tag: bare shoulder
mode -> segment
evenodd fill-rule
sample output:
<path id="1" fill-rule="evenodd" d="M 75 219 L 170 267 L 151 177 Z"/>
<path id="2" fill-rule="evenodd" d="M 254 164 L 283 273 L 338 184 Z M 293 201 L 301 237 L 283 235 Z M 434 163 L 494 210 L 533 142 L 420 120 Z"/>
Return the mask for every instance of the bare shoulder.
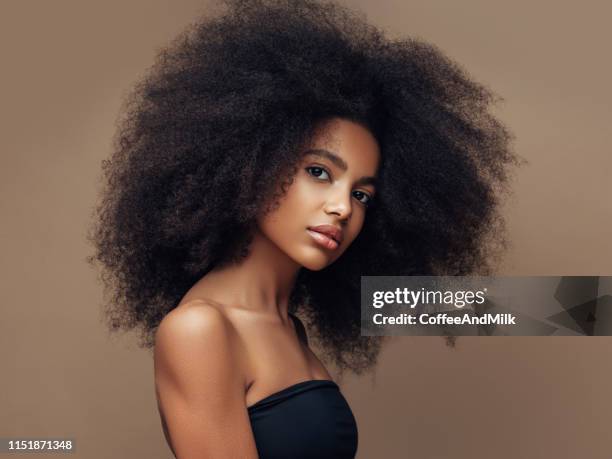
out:
<path id="1" fill-rule="evenodd" d="M 197 301 L 173 310 L 164 317 L 160 323 L 155 335 L 155 345 L 164 344 L 170 337 L 185 336 L 220 336 L 227 334 L 231 331 L 231 324 L 219 308 L 209 303 Z"/>
<path id="2" fill-rule="evenodd" d="M 235 352 L 234 337 L 235 333 L 232 324 L 219 308 L 206 302 L 193 303 L 175 309 L 165 316 L 158 326 L 155 335 L 155 347 L 154 351 L 156 363 L 162 363 L 165 356 L 172 354 L 195 357 L 205 355 L 208 361 L 218 358 L 221 362 L 225 362 L 228 366 L 233 362 L 237 363 L 236 359 L 227 359 Z"/>
<path id="3" fill-rule="evenodd" d="M 209 376 L 220 379 L 224 383 L 229 380 L 243 386 L 245 377 L 239 350 L 233 325 L 218 307 L 203 302 L 172 310 L 161 322 L 155 334 L 154 360 L 156 379 L 170 379 L 181 385 L 190 383 Z"/>
<path id="4" fill-rule="evenodd" d="M 213 305 L 202 303 L 178 307 L 163 318 L 156 332 L 154 354 L 155 383 L 160 411 L 167 424 L 167 439 L 176 457 L 230 457 L 233 450 L 241 457 L 257 457 L 244 399 L 245 380 L 233 324 L 220 309 Z"/>

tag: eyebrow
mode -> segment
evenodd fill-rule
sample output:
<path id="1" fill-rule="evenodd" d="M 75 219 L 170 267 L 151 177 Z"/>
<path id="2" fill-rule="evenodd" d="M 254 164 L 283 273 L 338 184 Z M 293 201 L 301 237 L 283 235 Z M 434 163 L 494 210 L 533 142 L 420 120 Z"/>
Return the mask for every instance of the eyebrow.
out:
<path id="1" fill-rule="evenodd" d="M 305 152 L 304 155 L 312 155 L 322 157 L 327 159 L 339 168 L 344 171 L 348 170 L 348 165 L 342 158 L 335 154 L 327 150 L 323 149 L 310 149 Z M 371 185 L 375 186 L 377 181 L 376 177 L 368 176 L 363 176 L 356 181 L 356 185 Z"/>

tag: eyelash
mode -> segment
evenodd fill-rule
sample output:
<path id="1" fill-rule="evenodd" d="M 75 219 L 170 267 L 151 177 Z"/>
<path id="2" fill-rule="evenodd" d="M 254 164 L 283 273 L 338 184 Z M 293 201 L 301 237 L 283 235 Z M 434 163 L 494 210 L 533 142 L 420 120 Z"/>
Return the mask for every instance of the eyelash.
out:
<path id="1" fill-rule="evenodd" d="M 331 174 L 330 173 L 326 168 L 319 166 L 310 166 L 305 168 L 308 174 L 315 178 L 317 180 L 321 181 L 318 177 L 313 175 L 310 171 L 312 169 L 318 169 L 324 172 L 331 178 Z M 366 202 L 364 202 L 359 199 L 357 199 L 360 203 L 367 207 L 371 204 L 373 197 L 367 193 L 358 190 L 357 192 L 362 194 L 368 198 Z"/>

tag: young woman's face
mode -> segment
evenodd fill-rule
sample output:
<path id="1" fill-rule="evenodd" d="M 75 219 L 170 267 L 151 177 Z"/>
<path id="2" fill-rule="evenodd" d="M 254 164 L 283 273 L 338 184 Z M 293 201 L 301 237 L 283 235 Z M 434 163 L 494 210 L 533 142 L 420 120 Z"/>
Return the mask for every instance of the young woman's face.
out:
<path id="1" fill-rule="evenodd" d="M 347 249 L 360 232 L 366 217 L 368 202 L 375 194 L 374 179 L 377 173 L 380 157 L 378 144 L 370 131 L 361 125 L 347 120 L 336 118 L 322 124 L 304 153 L 294 180 L 281 200 L 277 209 L 263 217 L 258 223 L 259 231 L 283 252 L 301 266 L 311 270 L 320 270 L 332 263 Z"/>

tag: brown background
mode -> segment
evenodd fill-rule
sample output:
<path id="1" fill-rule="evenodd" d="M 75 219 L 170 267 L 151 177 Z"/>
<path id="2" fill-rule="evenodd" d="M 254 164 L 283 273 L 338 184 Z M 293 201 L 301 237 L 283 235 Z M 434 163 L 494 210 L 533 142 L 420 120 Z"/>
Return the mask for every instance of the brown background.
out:
<path id="1" fill-rule="evenodd" d="M 53 2 L 4 0 L 0 8 L 0 47 L 2 62 L 0 90 L 2 255 L 0 259 L 2 318 L 0 329 L 0 436 L 63 436 L 76 438 L 80 458 L 170 458 L 155 409 L 151 354 L 136 347 L 132 336 L 109 339 L 100 323 L 101 286 L 84 260 L 90 250 L 83 236 L 98 187 L 100 161 L 108 155 L 121 98 L 152 62 L 154 53 L 210 4 L 198 0 L 144 0 L 92 2 L 58 0 Z M 515 195 L 505 208 L 513 245 L 498 273 L 512 275 L 612 275 L 611 144 L 612 77 L 610 7 L 601 2 L 513 1 L 354 0 L 346 3 L 365 12 L 371 22 L 386 28 L 391 35 L 412 34 L 435 43 L 506 100 L 497 112 L 516 134 L 516 150 L 531 163 L 515 177 Z M 359 458 L 611 458 L 610 429 L 612 422 L 612 337 L 460 338 L 454 351 L 439 338 L 396 337 L 382 354 L 375 377 L 347 377 L 341 387 L 353 409 L 359 425 Z"/>

